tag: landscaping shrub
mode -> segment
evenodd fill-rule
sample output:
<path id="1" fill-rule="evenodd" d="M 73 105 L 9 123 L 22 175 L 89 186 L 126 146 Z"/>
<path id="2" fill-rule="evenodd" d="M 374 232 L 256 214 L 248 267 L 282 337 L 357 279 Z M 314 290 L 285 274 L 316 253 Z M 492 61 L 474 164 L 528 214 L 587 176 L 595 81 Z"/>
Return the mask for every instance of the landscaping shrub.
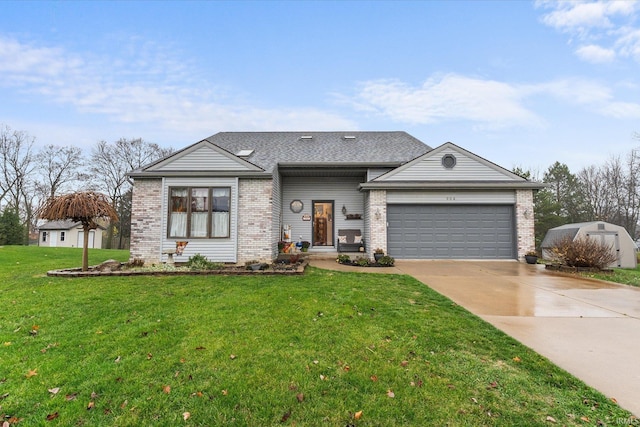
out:
<path id="1" fill-rule="evenodd" d="M 206 257 L 198 253 L 190 257 L 186 264 L 187 267 L 191 270 L 214 270 L 222 268 L 222 264 L 214 262 L 209 261 Z"/>
<path id="2" fill-rule="evenodd" d="M 395 260 L 394 258 L 387 255 L 382 257 L 376 262 L 380 265 L 383 266 L 393 266 L 395 262 Z"/>
<path id="3" fill-rule="evenodd" d="M 349 255 L 342 254 L 338 255 L 336 262 L 343 264 L 347 264 L 351 263 L 351 260 Z"/>
<path id="4" fill-rule="evenodd" d="M 557 262 L 572 267 L 585 267 L 603 269 L 616 261 L 617 257 L 611 246 L 597 239 L 581 236 L 575 239 L 569 236 L 556 240 L 550 249 L 552 254 L 552 261 Z"/>
<path id="5" fill-rule="evenodd" d="M 364 267 L 369 266 L 369 261 L 367 258 L 363 257 L 360 257 L 356 259 L 354 263 L 355 264 L 359 266 L 363 266 Z"/>

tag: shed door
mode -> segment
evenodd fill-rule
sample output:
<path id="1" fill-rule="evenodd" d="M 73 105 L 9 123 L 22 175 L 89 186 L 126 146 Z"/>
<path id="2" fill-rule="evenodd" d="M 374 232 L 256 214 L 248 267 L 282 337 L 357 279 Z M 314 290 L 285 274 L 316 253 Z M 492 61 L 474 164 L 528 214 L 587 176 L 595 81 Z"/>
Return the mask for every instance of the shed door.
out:
<path id="1" fill-rule="evenodd" d="M 513 205 L 388 205 L 387 213 L 388 217 L 388 251 L 390 256 L 403 259 L 515 259 L 515 233 Z"/>

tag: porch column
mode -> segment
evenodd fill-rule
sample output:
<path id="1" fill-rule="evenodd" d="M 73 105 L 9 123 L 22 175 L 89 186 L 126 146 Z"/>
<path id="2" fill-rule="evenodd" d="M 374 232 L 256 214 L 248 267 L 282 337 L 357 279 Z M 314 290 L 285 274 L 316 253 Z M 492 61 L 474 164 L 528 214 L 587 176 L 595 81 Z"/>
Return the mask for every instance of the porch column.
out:
<path id="1" fill-rule="evenodd" d="M 534 208 L 533 191 L 528 189 L 526 190 L 516 190 L 516 219 L 517 241 L 517 253 L 518 259 L 523 259 L 526 252 L 535 250 Z"/>
<path id="2" fill-rule="evenodd" d="M 367 252 L 371 257 L 376 248 L 381 248 L 387 255 L 387 203 L 386 190 L 370 190 L 369 195 L 369 242 L 367 242 Z"/>

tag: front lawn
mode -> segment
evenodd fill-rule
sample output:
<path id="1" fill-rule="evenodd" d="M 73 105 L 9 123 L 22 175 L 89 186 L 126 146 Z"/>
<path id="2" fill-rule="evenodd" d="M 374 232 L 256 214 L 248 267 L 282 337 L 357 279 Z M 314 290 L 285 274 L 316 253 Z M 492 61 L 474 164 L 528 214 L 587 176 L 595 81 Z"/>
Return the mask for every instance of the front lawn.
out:
<path id="1" fill-rule="evenodd" d="M 629 269 L 615 268 L 612 272 L 602 273 L 591 273 L 585 274 L 586 276 L 599 279 L 633 286 L 640 286 L 640 265 L 634 269 Z"/>
<path id="2" fill-rule="evenodd" d="M 4 247 L 0 249 L 0 411 L 4 420 L 20 425 L 111 426 L 199 425 L 392 426 L 452 425 L 457 426 L 613 425 L 629 421 L 630 414 L 596 391 L 409 276 L 333 272 L 311 268 L 302 276 L 219 276 L 52 278 L 43 274 L 51 269 L 80 265 L 79 249 L 23 247 Z M 90 265 L 111 258 L 127 260 L 126 251 L 91 251 Z"/>

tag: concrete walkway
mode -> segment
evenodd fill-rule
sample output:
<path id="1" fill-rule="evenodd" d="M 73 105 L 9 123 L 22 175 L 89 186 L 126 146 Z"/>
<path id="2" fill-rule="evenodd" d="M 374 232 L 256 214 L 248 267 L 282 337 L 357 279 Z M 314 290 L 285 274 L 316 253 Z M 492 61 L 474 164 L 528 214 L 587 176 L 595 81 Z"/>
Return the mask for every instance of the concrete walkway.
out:
<path id="1" fill-rule="evenodd" d="M 396 261 L 395 268 L 357 268 L 339 265 L 333 260 L 312 260 L 311 265 L 321 268 L 376 273 L 409 274 L 516 339 L 611 398 L 615 398 L 621 406 L 640 417 L 640 288 L 556 274 L 546 271 L 542 265 L 529 265 L 513 261 Z"/>

